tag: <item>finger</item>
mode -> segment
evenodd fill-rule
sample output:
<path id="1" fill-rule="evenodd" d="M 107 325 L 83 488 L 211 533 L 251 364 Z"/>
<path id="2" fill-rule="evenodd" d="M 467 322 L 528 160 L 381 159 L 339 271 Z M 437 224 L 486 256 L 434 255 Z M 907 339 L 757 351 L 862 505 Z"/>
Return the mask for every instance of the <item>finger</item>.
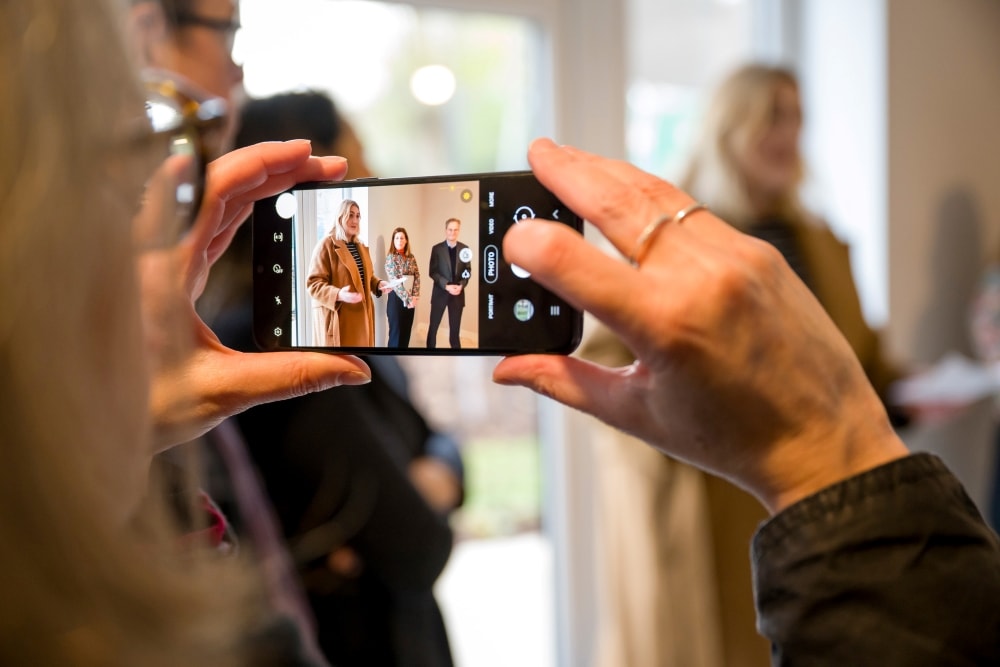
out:
<path id="1" fill-rule="evenodd" d="M 643 311 L 645 303 L 642 299 L 622 297 L 641 289 L 641 275 L 630 266 L 606 254 L 564 224 L 537 219 L 514 225 L 506 234 L 503 241 L 503 252 L 506 260 L 530 272 L 533 280 L 567 300 L 575 308 L 588 311 L 605 323 L 628 342 L 634 342 L 639 331 L 639 323 L 645 320 Z"/>
<path id="2" fill-rule="evenodd" d="M 280 173 L 270 173 L 268 180 L 228 200 L 239 203 L 252 202 L 277 194 L 300 183 L 308 181 L 319 181 L 340 180 L 347 172 L 347 163 L 345 159 L 337 156 L 311 156 L 302 164 L 289 171 Z"/>
<path id="3" fill-rule="evenodd" d="M 155 423 L 158 450 L 194 439 L 227 418 L 259 404 L 290 398 L 341 385 L 358 385 L 370 382 L 370 370 L 362 361 L 354 357 L 302 352 L 242 353 L 223 347 L 207 328 L 202 333 L 204 340 L 199 353 L 173 371 L 159 373 L 153 385 L 150 400 L 152 414 L 157 416 Z"/>
<path id="4" fill-rule="evenodd" d="M 525 355 L 505 358 L 494 369 L 493 380 L 499 384 L 523 386 L 575 409 L 591 414 L 612 426 L 642 438 L 639 426 L 644 422 L 640 407 L 645 405 L 641 392 L 646 380 L 637 370 L 637 366 L 612 369 L 578 358 L 556 355 Z"/>
<path id="5" fill-rule="evenodd" d="M 546 139 L 539 139 L 532 143 L 528 156 L 532 169 L 539 180 L 573 211 L 594 224 L 620 252 L 627 256 L 633 252 L 636 239 L 647 224 L 664 215 L 669 215 L 694 202 L 691 197 L 671 184 L 623 161 L 606 159 L 577 149 L 561 147 Z"/>
<path id="6" fill-rule="evenodd" d="M 265 142 L 234 150 L 211 162 L 208 166 L 208 190 L 212 195 L 224 200 L 230 200 L 242 194 L 249 192 L 262 185 L 271 177 L 292 173 L 310 161 L 311 153 L 311 143 L 307 140 L 294 140 L 282 142 Z M 346 161 L 342 158 L 333 158 L 331 162 L 340 163 L 346 171 Z M 328 161 L 321 158 L 314 158 L 311 162 L 322 163 Z"/>
<path id="7" fill-rule="evenodd" d="M 291 398 L 341 385 L 353 385 L 364 384 L 370 381 L 370 371 L 365 363 L 355 357 L 309 352 L 270 352 L 266 353 L 235 353 L 225 356 L 221 363 L 227 368 L 220 368 L 218 377 L 225 378 L 225 383 L 217 388 L 220 404 L 227 406 L 231 415 L 259 404 Z"/>
<path id="8" fill-rule="evenodd" d="M 276 174 L 270 173 L 262 183 L 245 191 L 227 198 L 220 198 L 217 203 L 221 209 L 222 216 L 217 227 L 222 228 L 241 223 L 246 219 L 248 210 L 252 210 L 252 203 L 287 190 L 300 183 L 308 181 L 340 180 L 346 173 L 346 161 L 338 157 L 310 157 L 307 161 L 290 171 Z"/>
<path id="9" fill-rule="evenodd" d="M 248 203 L 234 210 L 234 224 L 231 224 L 224 228 L 219 230 L 209 243 L 207 250 L 207 257 L 209 266 L 213 266 L 216 261 L 228 248 L 233 238 L 251 214 L 253 209 L 253 203 Z"/>
<path id="10" fill-rule="evenodd" d="M 209 164 L 206 192 L 193 234 L 204 237 L 228 230 L 231 225 L 238 224 L 245 220 L 253 202 L 279 193 L 301 182 L 317 180 L 338 180 L 346 174 L 347 164 L 344 158 L 334 156 L 326 157 L 312 157 L 310 143 L 304 139 L 285 142 L 267 142 L 239 149 L 221 157 Z"/>

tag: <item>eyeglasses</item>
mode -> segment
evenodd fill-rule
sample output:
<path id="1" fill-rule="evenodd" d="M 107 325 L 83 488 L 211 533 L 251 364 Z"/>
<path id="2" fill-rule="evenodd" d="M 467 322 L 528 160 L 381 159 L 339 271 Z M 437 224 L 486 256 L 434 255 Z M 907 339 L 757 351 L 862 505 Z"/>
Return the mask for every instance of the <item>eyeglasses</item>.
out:
<path id="1" fill-rule="evenodd" d="M 175 17 L 176 25 L 181 27 L 186 26 L 197 26 L 206 28 L 214 31 L 218 33 L 224 38 L 227 51 L 231 54 L 234 46 L 236 33 L 241 27 L 239 20 L 234 18 L 228 19 L 211 18 L 188 12 L 180 12 Z"/>
<path id="2" fill-rule="evenodd" d="M 155 178 L 166 178 L 167 190 L 173 192 L 173 224 L 161 228 L 162 233 L 172 229 L 175 236 L 190 227 L 198 213 L 204 196 L 207 165 L 211 156 L 217 154 L 221 143 L 226 114 L 226 104 L 223 100 L 202 95 L 181 81 L 162 72 L 151 70 L 143 73 L 146 96 L 146 119 L 154 139 L 164 140 L 166 144 L 164 152 L 166 160 Z"/>

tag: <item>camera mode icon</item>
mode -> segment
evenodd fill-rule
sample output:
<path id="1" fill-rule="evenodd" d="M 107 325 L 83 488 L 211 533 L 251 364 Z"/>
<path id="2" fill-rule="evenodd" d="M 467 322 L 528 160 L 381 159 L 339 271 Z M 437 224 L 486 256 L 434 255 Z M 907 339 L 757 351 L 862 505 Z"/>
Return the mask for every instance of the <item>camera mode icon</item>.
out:
<path id="1" fill-rule="evenodd" d="M 526 206 L 522 206 L 515 210 L 514 217 L 514 222 L 519 222 L 525 219 L 532 218 L 536 218 L 534 211 L 530 207 Z"/>

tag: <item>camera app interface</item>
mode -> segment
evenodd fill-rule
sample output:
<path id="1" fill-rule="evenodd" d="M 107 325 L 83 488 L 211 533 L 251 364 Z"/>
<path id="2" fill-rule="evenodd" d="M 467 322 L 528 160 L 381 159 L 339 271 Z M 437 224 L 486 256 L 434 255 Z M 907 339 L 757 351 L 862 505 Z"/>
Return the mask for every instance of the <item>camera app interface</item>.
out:
<path id="1" fill-rule="evenodd" d="M 527 271 L 503 261 L 501 238 L 511 226 L 533 217 L 562 221 L 580 228 L 580 221 L 527 172 L 455 181 L 408 183 L 365 181 L 337 184 L 308 184 L 257 204 L 254 215 L 255 259 L 255 336 L 261 348 L 316 347 L 351 350 L 372 349 L 472 350 L 501 353 L 520 351 L 562 351 L 575 345 L 580 319 L 565 302 L 532 281 Z"/>

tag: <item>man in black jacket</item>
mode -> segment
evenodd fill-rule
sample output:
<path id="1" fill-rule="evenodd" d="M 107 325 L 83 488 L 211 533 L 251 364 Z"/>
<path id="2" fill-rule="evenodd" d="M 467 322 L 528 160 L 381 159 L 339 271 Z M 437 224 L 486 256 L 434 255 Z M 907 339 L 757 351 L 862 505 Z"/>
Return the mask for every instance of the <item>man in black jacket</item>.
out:
<path id="1" fill-rule="evenodd" d="M 450 218 L 445 222 L 446 240 L 432 247 L 429 269 L 429 273 L 433 286 L 431 298 L 431 310 L 426 347 L 435 349 L 437 332 L 445 310 L 447 307 L 449 323 L 449 341 L 452 348 L 457 349 L 461 347 L 460 338 L 461 317 L 465 304 L 465 289 L 471 276 L 471 265 L 472 253 L 468 246 L 458 241 L 462 222 L 456 218 Z"/>

